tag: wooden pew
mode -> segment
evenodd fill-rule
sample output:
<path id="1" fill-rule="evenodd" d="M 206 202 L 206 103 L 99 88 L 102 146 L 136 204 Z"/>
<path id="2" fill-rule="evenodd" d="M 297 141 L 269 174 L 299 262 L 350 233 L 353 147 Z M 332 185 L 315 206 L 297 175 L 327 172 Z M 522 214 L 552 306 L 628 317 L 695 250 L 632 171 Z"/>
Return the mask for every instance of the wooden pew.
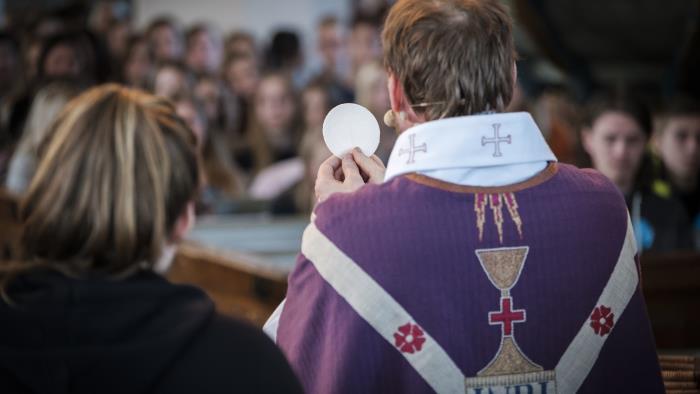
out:
<path id="1" fill-rule="evenodd" d="M 662 375 L 667 394 L 696 393 L 700 393 L 699 389 L 700 385 L 700 359 L 692 356 L 664 355 L 659 355 L 659 359 L 662 370 Z"/>
<path id="2" fill-rule="evenodd" d="M 675 253 L 660 255 L 643 255 L 641 261 L 642 279 L 642 287 L 656 340 L 658 349 L 700 349 L 700 254 L 694 253 Z"/>
<path id="3" fill-rule="evenodd" d="M 293 267 L 301 244 L 302 233 L 309 221 L 309 217 L 291 217 L 281 218 L 264 215 L 236 215 L 234 216 L 205 216 L 198 218 L 196 226 L 188 236 L 188 240 L 180 247 L 168 276 L 173 282 L 188 283 L 202 287 L 215 301 L 220 312 L 247 320 L 260 327 L 285 296 L 287 275 Z"/>
<path id="4" fill-rule="evenodd" d="M 166 277 L 173 282 L 191 284 L 202 288 L 214 301 L 219 312 L 227 315 L 245 320 L 257 326 L 261 327 L 286 294 L 286 271 L 264 268 L 265 264 L 258 257 L 231 251 L 214 251 L 192 242 L 187 242 L 179 246 L 175 259 Z"/>

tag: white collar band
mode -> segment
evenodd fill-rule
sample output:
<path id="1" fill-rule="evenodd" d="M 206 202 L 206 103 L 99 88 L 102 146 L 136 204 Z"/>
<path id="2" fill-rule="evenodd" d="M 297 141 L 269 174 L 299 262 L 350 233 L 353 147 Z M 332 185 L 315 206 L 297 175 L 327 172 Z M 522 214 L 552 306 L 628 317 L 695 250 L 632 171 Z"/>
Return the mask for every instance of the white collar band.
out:
<path id="1" fill-rule="evenodd" d="M 503 113 L 446 118 L 421 124 L 406 130 L 398 137 L 390 156 L 385 177 L 385 181 L 406 173 L 418 172 L 422 173 L 439 170 L 504 166 L 557 160 L 530 114 L 526 112 Z"/>

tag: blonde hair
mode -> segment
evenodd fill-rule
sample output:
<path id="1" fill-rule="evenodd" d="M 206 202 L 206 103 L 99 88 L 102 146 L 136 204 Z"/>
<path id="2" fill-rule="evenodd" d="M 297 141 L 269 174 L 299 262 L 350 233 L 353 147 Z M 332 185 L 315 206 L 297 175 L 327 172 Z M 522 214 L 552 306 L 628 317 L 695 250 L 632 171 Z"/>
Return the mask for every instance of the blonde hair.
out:
<path id="1" fill-rule="evenodd" d="M 68 101 L 79 94 L 81 90 L 78 84 L 67 81 L 54 81 L 41 88 L 34 97 L 17 151 L 34 155 L 36 155 L 38 147 L 43 140 L 51 125 L 51 124 Z"/>
<path id="2" fill-rule="evenodd" d="M 141 268 L 153 267 L 172 232 L 175 224 L 193 198 L 199 185 L 198 161 L 193 133 L 176 114 L 170 103 L 147 93 L 112 84 L 91 89 L 68 103 L 57 119 L 39 150 L 40 161 L 33 179 L 20 205 L 20 218 L 24 227 L 21 242 L 25 256 L 22 262 L 0 266 L 0 277 L 3 289 L 9 279 L 32 268 L 51 268 L 76 277 L 91 273 L 121 278 Z"/>
<path id="3" fill-rule="evenodd" d="M 250 122 L 250 126 L 246 133 L 247 142 L 251 149 L 254 161 L 253 172 L 256 173 L 274 162 L 274 148 L 268 140 L 262 125 L 256 114 L 257 98 L 260 93 L 260 88 L 265 80 L 271 80 L 275 79 L 279 81 L 283 84 L 288 95 L 293 103 L 294 109 L 294 113 L 290 121 L 289 130 L 291 141 L 294 146 L 298 145 L 300 137 L 299 122 L 300 124 L 298 99 L 292 81 L 283 72 L 269 72 L 260 79 L 260 83 L 254 99 L 253 105 L 251 105 L 249 116 Z"/>

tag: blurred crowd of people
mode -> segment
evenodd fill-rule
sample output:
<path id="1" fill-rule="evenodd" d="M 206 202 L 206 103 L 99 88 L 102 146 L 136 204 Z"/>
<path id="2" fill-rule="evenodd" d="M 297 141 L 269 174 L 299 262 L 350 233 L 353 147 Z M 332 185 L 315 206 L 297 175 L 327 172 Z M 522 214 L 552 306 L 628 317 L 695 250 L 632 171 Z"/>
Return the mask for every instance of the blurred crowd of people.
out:
<path id="1" fill-rule="evenodd" d="M 380 34 L 381 10 L 374 14 L 359 12 L 347 23 L 334 16 L 325 16 L 317 24 L 317 53 L 322 65 L 313 69 L 305 62 L 301 37 L 292 30 L 274 31 L 267 43 L 244 31 L 221 32 L 205 23 L 183 26 L 172 17 L 158 17 L 141 30 L 134 28 L 127 3 L 118 1 L 99 1 L 80 18 L 76 12 L 51 12 L 17 24 L 0 33 L 0 177 L 7 188 L 20 194 L 29 186 L 38 147 L 53 118 L 70 99 L 91 86 L 107 82 L 116 82 L 146 90 L 169 99 L 197 135 L 206 183 L 202 191 L 200 210 L 204 212 L 223 213 L 260 209 L 286 214 L 310 211 L 312 205 L 313 179 L 321 161 L 330 155 L 323 142 L 321 128 L 326 113 L 337 104 L 356 101 L 368 108 L 380 119 L 389 108 L 385 71 L 381 65 Z M 387 160 L 393 143 L 394 133 L 383 127 L 379 154 Z"/>
<path id="2" fill-rule="evenodd" d="M 6 188 L 19 195 L 29 187 L 40 145 L 54 118 L 66 102 L 90 86 L 115 81 L 169 98 L 197 136 L 205 181 L 198 210 L 210 213 L 231 213 L 262 209 L 277 214 L 309 213 L 313 206 L 313 183 L 318 166 L 329 154 L 322 140 L 322 125 L 326 113 L 337 104 L 354 101 L 368 108 L 377 118 L 382 130 L 378 156 L 387 162 L 396 134 L 380 121 L 390 106 L 387 88 L 387 76 L 382 63 L 380 32 L 384 9 L 355 13 L 349 22 L 332 15 L 320 18 L 312 38 L 321 66 L 314 69 L 305 62 L 300 35 L 290 30 L 275 31 L 265 42 L 244 31 L 221 32 L 205 23 L 182 27 L 173 17 L 158 17 L 141 30 L 133 26 L 128 3 L 101 0 L 85 13 L 52 12 L 35 16 L 31 21 L 10 21 L 10 28 L 0 32 L 0 179 Z M 594 167 L 611 179 L 625 196 L 642 250 L 660 251 L 700 248 L 700 108 L 697 101 L 687 97 L 675 97 L 651 107 L 624 91 L 597 95 L 587 102 L 576 102 L 559 90 L 532 99 L 518 92 L 509 109 L 531 111 L 560 161 Z"/>

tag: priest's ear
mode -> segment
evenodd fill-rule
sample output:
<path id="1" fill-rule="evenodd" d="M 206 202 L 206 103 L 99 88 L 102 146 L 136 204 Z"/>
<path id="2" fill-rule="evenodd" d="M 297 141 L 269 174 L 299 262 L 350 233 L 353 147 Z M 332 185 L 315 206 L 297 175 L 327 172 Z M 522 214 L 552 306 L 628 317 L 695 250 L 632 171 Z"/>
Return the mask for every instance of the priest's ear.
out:
<path id="1" fill-rule="evenodd" d="M 184 239 L 194 225 L 195 221 L 195 204 L 191 199 L 187 204 L 185 208 L 175 222 L 172 231 L 171 236 L 169 241 L 172 243 L 177 243 Z"/>
<path id="2" fill-rule="evenodd" d="M 422 123 L 425 121 L 424 117 L 416 114 L 411 105 L 408 99 L 405 95 L 405 92 L 401 83 L 393 72 L 389 72 L 387 85 L 388 87 L 391 109 L 394 113 L 394 123 L 393 127 L 396 128 L 399 133 L 413 126 L 418 123 Z"/>

